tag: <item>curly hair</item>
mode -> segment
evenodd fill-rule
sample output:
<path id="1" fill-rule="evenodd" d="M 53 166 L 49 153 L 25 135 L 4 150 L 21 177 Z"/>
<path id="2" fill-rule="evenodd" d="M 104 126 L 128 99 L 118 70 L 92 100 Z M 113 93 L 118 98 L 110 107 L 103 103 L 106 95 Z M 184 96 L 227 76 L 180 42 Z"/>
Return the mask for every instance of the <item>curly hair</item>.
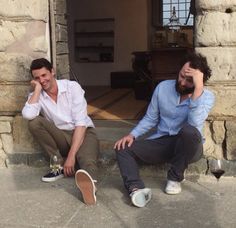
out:
<path id="1" fill-rule="evenodd" d="M 212 73 L 212 71 L 209 66 L 206 57 L 198 53 L 194 52 L 191 53 L 189 53 L 185 58 L 183 63 L 184 63 L 183 65 L 188 62 L 190 63 L 190 67 L 200 70 L 203 74 L 203 82 L 205 83 L 211 77 Z"/>

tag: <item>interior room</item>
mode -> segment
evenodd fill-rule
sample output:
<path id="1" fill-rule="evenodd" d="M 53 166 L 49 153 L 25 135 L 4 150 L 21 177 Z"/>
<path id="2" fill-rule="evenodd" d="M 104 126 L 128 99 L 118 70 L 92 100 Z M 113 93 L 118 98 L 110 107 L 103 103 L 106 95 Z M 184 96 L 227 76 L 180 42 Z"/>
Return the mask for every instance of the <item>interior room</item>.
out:
<path id="1" fill-rule="evenodd" d="M 94 0 L 67 0 L 68 32 L 68 40 L 70 56 L 71 80 L 77 80 L 84 89 L 88 103 L 88 111 L 91 116 L 96 119 L 137 119 L 141 118 L 145 111 L 154 88 L 160 81 L 168 79 L 175 79 L 180 66 L 179 64 L 181 59 L 185 54 L 193 49 L 194 13 L 194 1 L 188 0 L 102 0 L 98 1 Z"/>

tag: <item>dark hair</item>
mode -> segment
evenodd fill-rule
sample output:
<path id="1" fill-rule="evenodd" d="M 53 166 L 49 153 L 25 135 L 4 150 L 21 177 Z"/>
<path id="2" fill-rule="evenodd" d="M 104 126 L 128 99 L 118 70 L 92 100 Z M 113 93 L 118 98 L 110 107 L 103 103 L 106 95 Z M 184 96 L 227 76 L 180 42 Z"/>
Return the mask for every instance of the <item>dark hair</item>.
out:
<path id="1" fill-rule="evenodd" d="M 184 63 L 183 65 L 188 62 L 190 62 L 190 67 L 200 70 L 203 74 L 203 82 L 205 83 L 211 76 L 211 72 L 212 72 L 208 64 L 206 57 L 205 57 L 198 53 L 194 52 L 190 53 L 185 57 Z"/>
<path id="2" fill-rule="evenodd" d="M 38 58 L 40 59 L 36 59 L 32 61 L 30 68 L 30 72 L 32 75 L 32 71 L 38 69 L 40 69 L 44 67 L 51 72 L 53 67 L 52 65 L 47 59 L 43 58 Z"/>

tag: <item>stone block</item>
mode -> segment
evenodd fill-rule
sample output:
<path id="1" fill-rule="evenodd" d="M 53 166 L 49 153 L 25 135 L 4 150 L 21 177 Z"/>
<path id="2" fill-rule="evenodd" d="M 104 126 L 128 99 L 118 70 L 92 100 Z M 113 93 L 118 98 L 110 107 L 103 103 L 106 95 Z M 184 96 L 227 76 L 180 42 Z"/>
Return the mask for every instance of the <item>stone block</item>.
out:
<path id="1" fill-rule="evenodd" d="M 210 82 L 220 81 L 227 80 L 235 80 L 236 78 L 236 67 L 235 63 L 236 55 L 236 47 L 205 47 L 203 48 L 196 48 L 196 51 L 203 55 L 207 57 L 207 60 L 209 65 L 212 70 L 212 77 L 210 78 Z"/>
<path id="2" fill-rule="evenodd" d="M 11 126 L 9 122 L 0 122 L 0 133 L 11 133 Z"/>
<path id="3" fill-rule="evenodd" d="M 6 167 L 6 161 L 7 157 L 5 153 L 1 148 L 0 150 L 0 168 L 5 167 Z"/>
<path id="4" fill-rule="evenodd" d="M 0 116 L 0 121 L 6 121 L 12 123 L 13 119 L 13 117 L 5 116 Z"/>
<path id="5" fill-rule="evenodd" d="M 48 46 L 45 36 L 39 36 L 41 37 L 37 37 L 31 40 L 29 44 L 30 48 L 35 52 L 42 52 L 46 54 L 48 50 Z"/>
<path id="6" fill-rule="evenodd" d="M 220 144 L 220 146 L 223 142 L 225 138 L 225 130 L 224 121 L 214 121 L 212 125 L 212 135 L 214 140 L 216 144 Z"/>
<path id="7" fill-rule="evenodd" d="M 57 69 L 56 67 L 58 77 L 61 78 L 67 78 L 63 76 L 66 75 L 69 73 L 69 60 L 68 55 L 64 54 L 66 55 L 58 55 L 57 58 Z"/>
<path id="8" fill-rule="evenodd" d="M 65 42 L 59 42 L 61 43 L 58 42 L 56 46 L 56 51 L 58 55 L 64 54 L 68 54 L 69 52 L 68 48 L 68 44 Z"/>
<path id="9" fill-rule="evenodd" d="M 205 157 L 212 155 L 214 152 L 214 142 L 212 138 L 212 134 L 210 129 L 211 125 L 211 123 L 207 122 L 205 122 L 203 134 L 205 138 L 205 143 L 203 145 L 204 152 L 204 156 L 207 156 Z"/>
<path id="10" fill-rule="evenodd" d="M 59 42 L 57 41 L 62 42 L 67 42 L 68 40 L 67 26 L 62 26 L 64 25 L 57 24 L 56 27 L 56 41 Z"/>
<path id="11" fill-rule="evenodd" d="M 25 24 L 26 29 L 25 34 L 20 38 L 22 39 L 17 39 L 16 42 L 13 43 L 7 47 L 7 53 L 15 53 L 15 54 L 23 56 L 23 55 L 28 56 L 30 56 L 34 58 L 39 56 L 40 54 L 42 57 L 42 53 L 35 53 L 29 45 L 35 38 L 43 36 L 48 37 L 48 31 L 47 25 L 45 22 L 41 21 L 28 21 L 26 25 Z M 49 46 L 49 44 L 48 40 L 46 40 L 44 46 Z"/>
<path id="12" fill-rule="evenodd" d="M 45 153 L 34 153 L 32 154 L 28 154 L 28 165 L 34 167 L 49 167 L 49 157 L 45 156 Z"/>
<path id="13" fill-rule="evenodd" d="M 7 157 L 6 163 L 7 167 L 8 167 L 12 165 L 28 165 L 28 155 L 26 154 L 8 154 Z"/>
<path id="14" fill-rule="evenodd" d="M 0 151 L 3 147 L 2 141 L 0 136 Z"/>
<path id="15" fill-rule="evenodd" d="M 190 174 L 192 175 L 197 174 L 197 175 L 201 174 L 205 174 L 207 170 L 207 160 L 203 158 L 200 159 L 200 160 L 194 163 L 192 163 L 189 165 L 187 170 L 186 171 L 186 175 Z"/>
<path id="16" fill-rule="evenodd" d="M 236 16 L 236 12 L 230 14 L 219 12 L 206 12 L 208 13 L 201 14 L 196 17 L 196 22 L 195 27 L 196 25 L 195 34 L 195 45 L 198 46 L 205 46 L 203 47 L 210 46 L 235 46 L 236 44 L 236 22 L 235 24 Z"/>
<path id="17" fill-rule="evenodd" d="M 4 151 L 6 152 L 4 153 L 12 154 L 13 152 L 13 138 L 11 134 L 1 134 L 1 137 Z"/>
<path id="18" fill-rule="evenodd" d="M 42 151 L 42 150 L 35 140 L 31 134 L 28 129 L 28 121 L 22 118 L 23 117 L 19 115 L 14 118 L 13 125 L 13 131 L 14 149 L 14 153 L 23 153 L 21 152 L 28 153 L 38 153 Z"/>
<path id="19" fill-rule="evenodd" d="M 236 0 L 223 0 L 219 1 L 211 0 L 197 0 L 199 1 L 194 1 L 196 2 L 195 5 L 198 11 L 199 10 L 203 10 L 220 11 L 224 11 L 229 8 L 233 10 L 231 11 L 236 11 Z"/>
<path id="20" fill-rule="evenodd" d="M 208 87 L 215 95 L 216 99 L 215 104 L 213 108 L 210 113 L 210 116 L 222 118 L 225 117 L 236 117 L 236 109 L 235 111 L 236 103 L 236 98 L 235 100 L 236 92 L 236 87 L 233 81 L 231 85 L 229 84 L 220 83 L 216 85 L 217 84 L 212 85 L 211 83 Z"/>
<path id="21" fill-rule="evenodd" d="M 21 112 L 22 109 L 27 99 L 27 97 L 30 88 L 29 85 L 19 84 L 13 84 L 15 85 L 7 84 L 0 84 L 0 92 L 1 90 L 0 97 L 0 104 L 1 104 L 0 108 L 0 112 L 13 112 L 11 113 Z"/>
<path id="22" fill-rule="evenodd" d="M 49 166 L 49 162 L 47 158 L 41 153 L 34 153 L 30 154 L 26 153 L 20 153 L 16 154 L 8 154 L 7 156 L 6 163 L 7 167 L 18 165 L 25 165 L 33 167 L 44 167 Z"/>
<path id="23" fill-rule="evenodd" d="M 236 132 L 236 121 L 226 121 L 226 149 L 227 153 L 226 155 L 228 160 L 236 160 L 236 136 L 235 138 Z"/>
<path id="24" fill-rule="evenodd" d="M 47 21 L 48 19 L 48 10 L 49 12 L 48 5 L 48 0 L 39 0 L 41 1 L 35 0 L 30 0 L 32 1 L 26 0 L 17 1 L 7 0 L 3 0 L 5 1 L 0 1 L 0 16 L 5 17 L 21 18 L 30 19 L 28 18 L 33 19 Z"/>
<path id="25" fill-rule="evenodd" d="M 211 131 L 213 123 L 207 122 L 206 122 L 204 127 L 204 131 L 205 143 L 203 145 L 203 153 L 204 157 L 214 157 L 220 159 L 224 158 L 223 157 L 223 149 L 221 144 L 219 144 L 219 145 L 215 143 L 212 137 L 212 131 Z"/>
<path id="26" fill-rule="evenodd" d="M 59 14 L 64 14 L 66 11 L 67 6 L 66 5 L 66 1 L 64 0 L 56 0 L 55 3 L 55 9 L 58 15 Z"/>
<path id="27" fill-rule="evenodd" d="M 0 50 L 1 52 L 6 51 L 7 47 L 14 42 L 22 37 L 25 33 L 26 29 L 25 27 L 26 23 L 24 22 L 19 22 L 5 21 L 1 21 L 0 26 L 0 34 L 1 32 L 0 41 Z"/>
<path id="28" fill-rule="evenodd" d="M 23 55 L 19 54 L 10 54 L 0 53 L 0 73 L 1 71 L 0 80 L 3 81 L 8 82 L 15 81 L 13 82 L 20 81 L 29 81 L 31 78 L 29 71 L 29 67 L 31 63 L 32 59 L 30 56 Z"/>
<path id="29" fill-rule="evenodd" d="M 58 25 L 59 24 L 67 26 L 67 23 L 66 14 L 58 15 L 59 14 L 55 15 L 55 21 Z"/>

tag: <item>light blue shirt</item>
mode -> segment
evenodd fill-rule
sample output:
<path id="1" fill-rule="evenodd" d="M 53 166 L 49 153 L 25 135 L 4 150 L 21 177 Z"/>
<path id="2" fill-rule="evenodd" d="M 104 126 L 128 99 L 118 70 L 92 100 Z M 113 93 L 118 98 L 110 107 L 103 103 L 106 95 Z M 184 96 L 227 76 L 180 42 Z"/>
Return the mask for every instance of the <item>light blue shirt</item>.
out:
<path id="1" fill-rule="evenodd" d="M 204 123 L 210 111 L 214 104 L 215 98 L 212 92 L 208 90 L 204 89 L 204 91 L 200 97 L 194 100 L 190 98 L 185 100 L 180 103 L 180 94 L 176 92 L 175 86 L 176 80 L 167 80 L 160 83 L 156 88 L 154 92 L 146 113 L 142 120 L 138 124 L 130 133 L 136 138 L 148 132 L 151 128 L 155 127 L 156 129 L 155 133 L 148 138 L 151 139 L 158 138 L 165 135 L 177 135 L 181 128 L 187 123 L 197 128 L 203 136 L 202 131 Z"/>

